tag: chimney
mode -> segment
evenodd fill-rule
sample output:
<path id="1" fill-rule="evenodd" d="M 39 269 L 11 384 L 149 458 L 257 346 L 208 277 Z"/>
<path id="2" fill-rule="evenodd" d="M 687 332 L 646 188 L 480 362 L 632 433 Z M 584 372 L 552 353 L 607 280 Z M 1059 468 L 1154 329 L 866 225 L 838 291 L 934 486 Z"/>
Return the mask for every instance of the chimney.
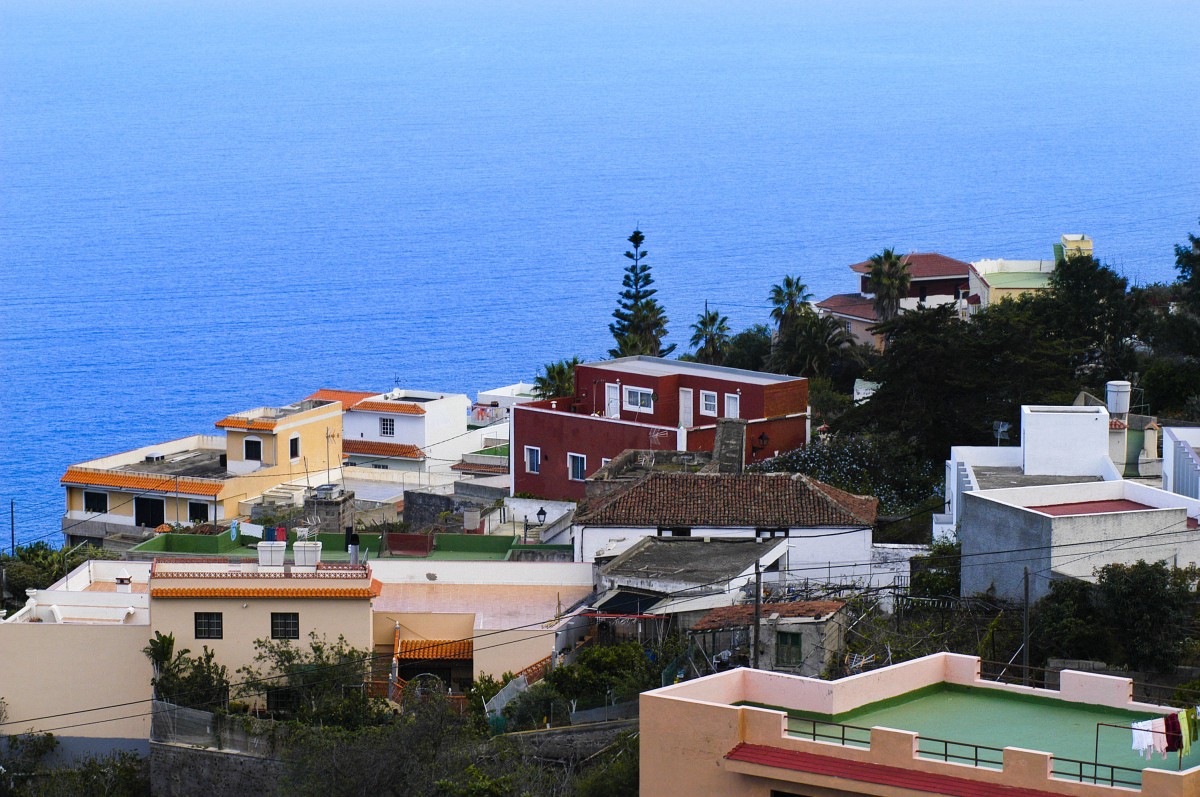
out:
<path id="1" fill-rule="evenodd" d="M 131 585 L 132 579 L 126 568 L 122 568 L 115 578 L 117 593 L 132 593 Z"/>
<path id="2" fill-rule="evenodd" d="M 718 472 L 722 474 L 739 474 L 743 472 L 745 460 L 746 432 L 747 424 L 746 419 L 734 418 L 721 418 L 717 420 L 714 442 L 713 457 L 718 465 Z"/>

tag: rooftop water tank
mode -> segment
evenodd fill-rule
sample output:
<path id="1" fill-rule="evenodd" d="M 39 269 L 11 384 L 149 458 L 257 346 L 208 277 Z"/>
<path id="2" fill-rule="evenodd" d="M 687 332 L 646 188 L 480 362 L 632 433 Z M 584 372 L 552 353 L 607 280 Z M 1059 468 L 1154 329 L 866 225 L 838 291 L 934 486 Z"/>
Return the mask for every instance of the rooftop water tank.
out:
<path id="1" fill-rule="evenodd" d="M 1130 405 L 1131 383 L 1127 381 L 1111 381 L 1106 384 L 1107 396 L 1107 409 L 1111 415 L 1128 415 Z"/>

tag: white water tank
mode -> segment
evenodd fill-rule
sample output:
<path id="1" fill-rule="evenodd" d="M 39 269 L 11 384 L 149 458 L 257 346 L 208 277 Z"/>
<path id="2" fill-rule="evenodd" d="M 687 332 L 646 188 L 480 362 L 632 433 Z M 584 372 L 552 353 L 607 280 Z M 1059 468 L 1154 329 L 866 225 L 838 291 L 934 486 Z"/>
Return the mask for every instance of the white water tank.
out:
<path id="1" fill-rule="evenodd" d="M 1109 381 L 1106 386 L 1107 409 L 1111 415 L 1128 415 L 1130 405 L 1131 383 L 1127 381 Z"/>

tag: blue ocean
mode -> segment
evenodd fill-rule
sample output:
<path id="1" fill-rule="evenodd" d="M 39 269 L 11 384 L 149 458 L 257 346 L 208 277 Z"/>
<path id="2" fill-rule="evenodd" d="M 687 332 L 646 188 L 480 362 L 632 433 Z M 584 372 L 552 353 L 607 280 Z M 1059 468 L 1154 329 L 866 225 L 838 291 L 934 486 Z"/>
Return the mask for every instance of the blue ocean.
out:
<path id="1" fill-rule="evenodd" d="M 799 0 L 635 3 L 257 0 L 8 0 L 0 5 L 0 433 L 0 538 L 13 499 L 18 540 L 57 539 L 63 500 L 58 478 L 68 463 L 210 429 L 225 413 L 295 400 L 320 387 L 384 390 L 396 386 L 470 392 L 533 377 L 542 363 L 567 356 L 603 357 L 629 233 L 640 226 L 674 340 L 683 344 L 705 301 L 728 315 L 735 330 L 766 319 L 768 287 L 786 274 L 798 274 L 818 298 L 856 287 L 847 266 L 884 248 L 940 252 L 962 259 L 1047 257 L 1061 232 L 1087 232 L 1102 258 L 1139 284 L 1174 279 L 1172 245 L 1196 230 L 1200 207 L 1200 145 L 1194 110 L 1200 67 L 1200 2 L 1045 0 L 996 3 Z"/>

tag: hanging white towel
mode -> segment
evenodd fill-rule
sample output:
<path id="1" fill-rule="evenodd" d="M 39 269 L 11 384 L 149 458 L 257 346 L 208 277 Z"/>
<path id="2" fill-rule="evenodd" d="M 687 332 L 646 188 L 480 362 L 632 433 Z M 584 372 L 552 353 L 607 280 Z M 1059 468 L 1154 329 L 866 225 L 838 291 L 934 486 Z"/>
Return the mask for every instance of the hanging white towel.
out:
<path id="1" fill-rule="evenodd" d="M 1135 753 L 1148 759 L 1153 751 L 1153 742 L 1151 730 L 1151 721 L 1147 720 L 1133 723 L 1131 727 L 1132 729 L 1132 748 Z"/>
<path id="2" fill-rule="evenodd" d="M 1167 759 L 1167 741 L 1166 734 L 1165 721 L 1162 717 L 1151 720 L 1152 741 L 1153 745 L 1152 749 L 1157 752 L 1161 753 L 1163 759 Z"/>

